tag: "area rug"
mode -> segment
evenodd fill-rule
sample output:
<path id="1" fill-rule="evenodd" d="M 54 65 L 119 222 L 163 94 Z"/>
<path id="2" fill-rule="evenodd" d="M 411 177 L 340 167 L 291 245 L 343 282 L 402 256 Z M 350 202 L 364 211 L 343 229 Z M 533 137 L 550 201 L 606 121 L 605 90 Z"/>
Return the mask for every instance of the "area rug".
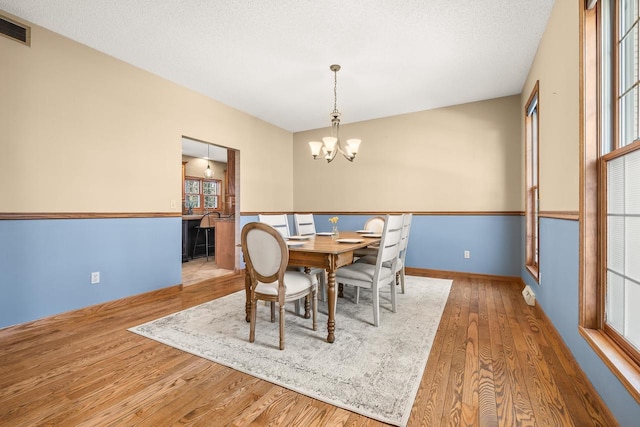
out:
<path id="1" fill-rule="evenodd" d="M 326 343 L 327 304 L 319 302 L 318 331 L 312 331 L 312 321 L 294 313 L 294 304 L 287 308 L 285 316 L 285 350 L 279 351 L 278 321 L 270 323 L 270 308 L 263 303 L 258 306 L 255 343 L 248 343 L 249 325 L 245 320 L 245 292 L 241 291 L 129 329 L 133 332 L 322 401 L 389 424 L 404 426 L 407 422 L 451 286 L 451 280 L 406 276 L 406 294 L 397 293 L 397 313 L 390 312 L 390 294 L 388 288 L 381 292 L 380 327 L 374 327 L 370 291 L 362 290 L 359 305 L 354 303 L 351 289 L 345 289 L 345 297 L 337 299 L 335 343 Z"/>

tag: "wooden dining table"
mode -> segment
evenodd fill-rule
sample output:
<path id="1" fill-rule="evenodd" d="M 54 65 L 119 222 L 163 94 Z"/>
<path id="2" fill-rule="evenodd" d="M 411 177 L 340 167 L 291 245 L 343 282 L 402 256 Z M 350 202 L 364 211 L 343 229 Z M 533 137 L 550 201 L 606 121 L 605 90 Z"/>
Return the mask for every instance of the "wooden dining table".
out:
<path id="1" fill-rule="evenodd" d="M 354 251 L 380 241 L 380 237 L 367 237 L 354 231 L 340 231 L 339 238 L 335 239 L 330 235 L 316 235 L 304 240 L 289 240 L 289 266 L 297 266 L 311 268 L 324 268 L 327 273 L 327 292 L 328 306 L 327 341 L 332 344 L 335 340 L 335 333 L 336 287 L 335 276 L 338 268 L 352 263 Z M 245 281 L 246 293 L 246 317 L 247 323 L 250 318 L 251 302 L 250 298 L 251 290 L 251 281 L 248 274 Z"/>

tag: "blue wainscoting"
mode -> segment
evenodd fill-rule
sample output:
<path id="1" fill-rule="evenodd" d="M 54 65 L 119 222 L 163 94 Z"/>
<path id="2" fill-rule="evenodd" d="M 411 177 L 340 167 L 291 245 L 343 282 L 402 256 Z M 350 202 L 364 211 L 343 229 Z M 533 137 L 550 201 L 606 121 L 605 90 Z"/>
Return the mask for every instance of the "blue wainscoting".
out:
<path id="1" fill-rule="evenodd" d="M 407 267 L 412 267 L 505 276 L 519 276 L 522 257 L 522 248 L 520 244 L 521 224 L 521 216 L 468 215 L 418 216 L 414 215 L 406 261 Z M 466 250 L 470 251 L 470 258 L 465 260 L 463 256 Z"/>
<path id="2" fill-rule="evenodd" d="M 181 218 L 171 218 L 8 220 L 0 221 L 0 327 L 5 327 L 80 308 L 171 286 L 181 283 Z M 100 283 L 93 286 L 90 282 L 90 272 L 100 272 Z"/>
<path id="3" fill-rule="evenodd" d="M 516 277 L 520 275 L 520 266 L 522 262 L 521 227 L 522 221 L 521 216 L 497 215 L 414 215 L 412 225 L 406 261 L 407 267 L 465 272 Z M 369 215 L 348 215 L 340 214 L 338 225 L 340 230 L 355 230 L 362 229 Z M 328 220 L 332 215 L 314 215 L 317 231 L 331 231 L 331 225 Z M 244 216 L 241 220 L 242 227 L 249 222 L 258 220 L 258 216 Z M 295 233 L 293 216 L 289 215 L 290 232 Z M 471 253 L 470 259 L 464 259 L 463 254 L 466 249 Z"/>
<path id="4" fill-rule="evenodd" d="M 578 331 L 579 295 L 579 221 L 540 218 L 540 269 L 541 281 L 538 285 L 522 264 L 521 278 L 535 291 L 537 302 L 552 322 L 577 361 L 621 426 L 637 426 L 640 419 L 640 406 L 581 336 Z M 525 224 L 522 218 L 521 228 L 523 234 Z M 521 244 L 524 249 L 524 239 Z"/>

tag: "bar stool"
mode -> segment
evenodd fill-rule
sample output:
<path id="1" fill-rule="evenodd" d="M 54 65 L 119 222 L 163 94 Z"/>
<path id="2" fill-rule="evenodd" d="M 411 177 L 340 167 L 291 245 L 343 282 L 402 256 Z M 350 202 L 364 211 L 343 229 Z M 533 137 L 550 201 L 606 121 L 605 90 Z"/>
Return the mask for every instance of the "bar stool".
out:
<path id="1" fill-rule="evenodd" d="M 211 213 L 206 213 L 201 219 L 199 225 L 195 227 L 197 230 L 196 236 L 192 253 L 192 258 L 194 258 L 197 247 L 203 246 L 202 244 L 198 244 L 198 240 L 200 231 L 204 229 L 205 237 L 205 249 L 207 260 L 208 261 L 210 246 L 215 251 L 215 244 L 213 240 L 211 246 L 209 243 L 210 233 L 215 233 L 215 223 L 211 217 Z M 216 213 L 219 218 L 219 213 L 216 212 Z"/>

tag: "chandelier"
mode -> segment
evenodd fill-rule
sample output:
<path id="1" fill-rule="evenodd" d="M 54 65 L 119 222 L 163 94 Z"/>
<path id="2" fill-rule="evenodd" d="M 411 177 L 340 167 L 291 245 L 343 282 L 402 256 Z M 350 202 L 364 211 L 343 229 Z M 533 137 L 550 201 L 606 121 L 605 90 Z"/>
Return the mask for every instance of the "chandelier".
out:
<path id="1" fill-rule="evenodd" d="M 330 162 L 335 158 L 338 151 L 348 160 L 352 162 L 358 152 L 361 139 L 350 139 L 346 140 L 346 146 L 343 146 L 339 135 L 340 118 L 341 113 L 337 110 L 337 72 L 341 69 L 340 65 L 335 64 L 330 66 L 330 70 L 334 72 L 334 110 L 330 113 L 331 121 L 331 136 L 322 138 L 323 142 L 315 141 L 309 142 L 310 150 L 314 160 L 323 158 Z"/>

